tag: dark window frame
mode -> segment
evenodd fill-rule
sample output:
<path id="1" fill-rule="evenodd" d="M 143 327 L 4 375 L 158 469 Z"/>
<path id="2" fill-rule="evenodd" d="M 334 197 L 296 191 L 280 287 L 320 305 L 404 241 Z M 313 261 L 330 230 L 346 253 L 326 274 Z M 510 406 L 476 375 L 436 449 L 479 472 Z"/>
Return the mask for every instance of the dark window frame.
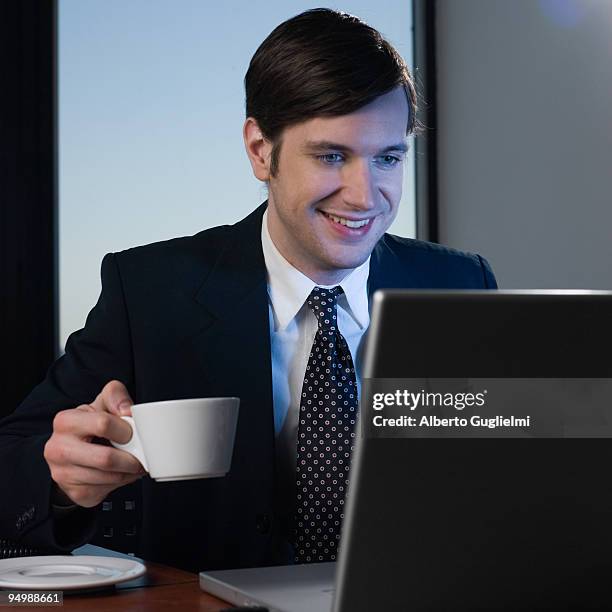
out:
<path id="1" fill-rule="evenodd" d="M 2 280 L 2 294 L 0 302 L 0 335 L 6 366 L 0 370 L 0 387 L 3 399 L 0 416 L 11 413 L 45 374 L 56 355 L 58 331 L 57 162 L 57 0 L 21 0 L 17 2 L 3 2 L 0 6 L 0 61 L 3 78 L 3 90 L 0 115 L 0 273 Z"/>
<path id="2" fill-rule="evenodd" d="M 416 116 L 423 131 L 415 139 L 416 175 L 416 216 L 417 238 L 434 242 L 439 242 L 437 127 L 436 46 L 436 14 L 437 0 L 413 0 L 413 34 L 415 75 L 419 97 L 419 110 Z"/>

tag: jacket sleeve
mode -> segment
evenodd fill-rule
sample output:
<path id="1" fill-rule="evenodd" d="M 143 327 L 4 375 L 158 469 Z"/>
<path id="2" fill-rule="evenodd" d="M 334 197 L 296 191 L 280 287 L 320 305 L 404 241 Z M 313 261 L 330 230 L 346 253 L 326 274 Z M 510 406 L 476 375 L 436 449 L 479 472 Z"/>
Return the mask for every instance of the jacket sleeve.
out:
<path id="1" fill-rule="evenodd" d="M 133 389 L 133 363 L 129 324 L 116 254 L 106 254 L 101 265 L 102 290 L 98 301 L 88 316 L 84 328 L 70 335 L 66 344 L 65 354 L 52 364 L 43 380 L 11 415 L 0 422 L 0 537 L 28 546 L 62 552 L 66 552 L 85 543 L 95 533 L 95 509 L 79 508 L 71 512 L 58 514 L 53 512 L 51 506 L 52 481 L 49 468 L 43 456 L 44 447 L 52 432 L 52 422 L 56 413 L 86 403 L 91 403 L 107 382 L 115 378 L 123 382 L 131 394 Z"/>

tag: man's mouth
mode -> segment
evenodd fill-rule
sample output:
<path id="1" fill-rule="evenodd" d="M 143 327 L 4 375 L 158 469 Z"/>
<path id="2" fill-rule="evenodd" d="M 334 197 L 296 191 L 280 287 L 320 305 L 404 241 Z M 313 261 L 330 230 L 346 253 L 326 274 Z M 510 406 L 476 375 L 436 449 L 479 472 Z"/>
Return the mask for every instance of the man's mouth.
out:
<path id="1" fill-rule="evenodd" d="M 343 225 L 350 228 L 357 229 L 365 226 L 370 223 L 371 219 L 356 220 L 352 220 L 325 212 L 321 211 L 323 214 L 336 223 Z"/>

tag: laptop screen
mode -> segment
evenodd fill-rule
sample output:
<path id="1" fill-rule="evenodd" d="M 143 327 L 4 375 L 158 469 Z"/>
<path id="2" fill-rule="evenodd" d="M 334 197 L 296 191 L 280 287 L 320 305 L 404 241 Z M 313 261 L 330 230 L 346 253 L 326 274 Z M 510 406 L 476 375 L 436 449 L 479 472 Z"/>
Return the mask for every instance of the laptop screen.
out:
<path id="1" fill-rule="evenodd" d="M 424 610 L 587 609 L 610 604 L 606 578 L 612 568 L 607 552 L 612 544 L 608 526 L 612 510 L 612 491 L 606 474 L 612 461 L 612 441 L 606 437 L 518 436 L 481 436 L 401 435 L 370 435 L 363 421 L 373 416 L 371 396 L 361 401 L 361 433 L 353 461 L 337 578 L 334 612 L 380 609 Z M 384 291 L 376 294 L 364 364 L 364 381 L 465 379 L 532 380 L 586 380 L 582 400 L 568 404 L 578 422 L 603 396 L 589 393 L 589 381 L 612 379 L 612 292 L 440 292 Z M 557 403 L 539 402 L 546 415 L 554 416 Z M 608 409 L 598 404 L 599 415 Z"/>

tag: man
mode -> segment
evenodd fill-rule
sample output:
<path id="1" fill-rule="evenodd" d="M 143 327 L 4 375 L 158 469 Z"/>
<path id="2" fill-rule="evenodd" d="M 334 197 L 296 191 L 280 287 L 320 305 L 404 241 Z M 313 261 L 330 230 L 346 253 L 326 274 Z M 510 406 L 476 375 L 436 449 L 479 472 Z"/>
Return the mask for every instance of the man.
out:
<path id="1" fill-rule="evenodd" d="M 193 570 L 335 559 L 347 481 L 359 382 L 358 351 L 369 323 L 368 298 L 377 288 L 495 288 L 494 276 L 484 259 L 431 244 L 384 234 L 397 214 L 407 137 L 415 128 L 416 94 L 404 61 L 380 34 L 353 16 L 315 8 L 278 25 L 255 53 L 245 78 L 246 98 L 245 145 L 255 176 L 268 186 L 269 199 L 239 224 L 210 229 L 195 235 L 109 254 L 102 261 L 102 292 L 83 329 L 70 336 L 65 353 L 50 369 L 46 378 L 0 428 L 1 491 L 0 535 L 31 545 L 67 551 L 89 540 L 95 528 L 95 507 L 113 490 L 141 478 L 144 505 L 138 555 Z M 151 481 L 135 458 L 100 441 L 127 442 L 132 432 L 118 414 L 129 414 L 131 403 L 205 396 L 239 396 L 241 403 L 231 473 L 224 478 L 165 483 Z M 322 390 L 331 383 L 337 402 Z"/>

